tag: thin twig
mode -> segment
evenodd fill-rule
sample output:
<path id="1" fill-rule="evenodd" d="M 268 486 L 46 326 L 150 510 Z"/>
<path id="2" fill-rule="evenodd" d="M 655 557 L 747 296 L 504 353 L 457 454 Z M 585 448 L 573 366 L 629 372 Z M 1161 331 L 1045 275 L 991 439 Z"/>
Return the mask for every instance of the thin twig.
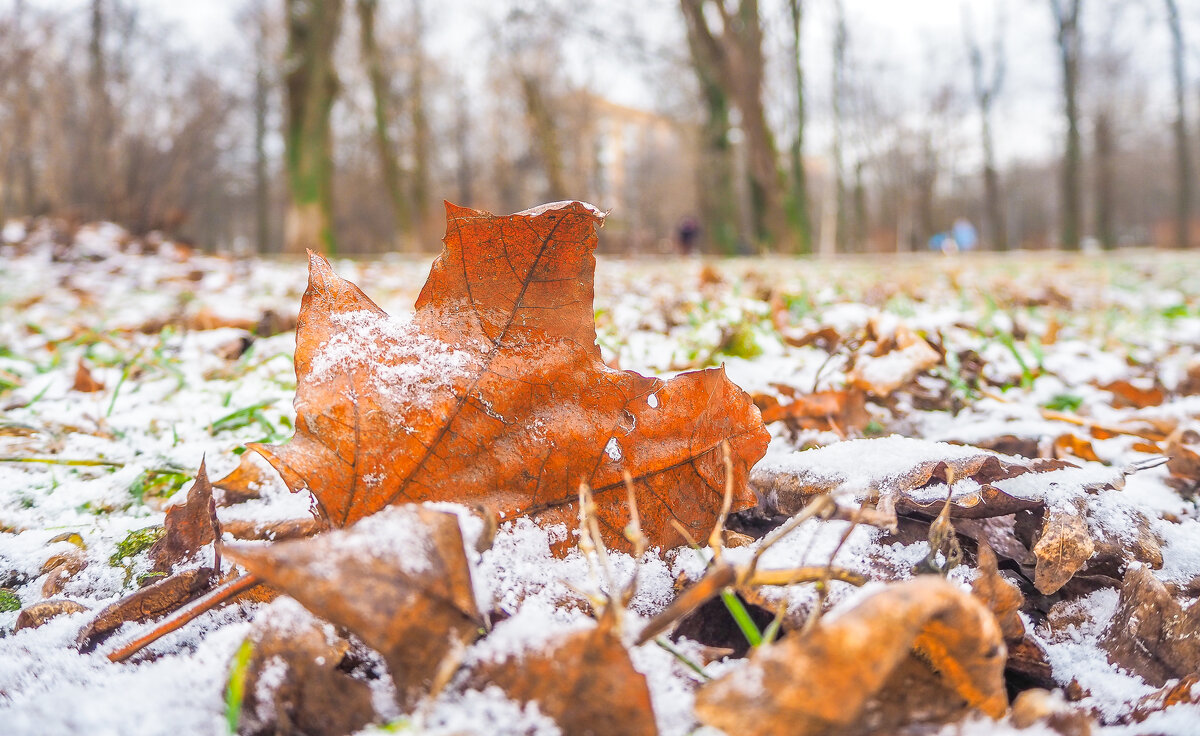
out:
<path id="1" fill-rule="evenodd" d="M 160 621 L 149 631 L 110 653 L 108 657 L 109 661 L 115 663 L 123 661 L 160 638 L 180 628 L 209 610 L 262 583 L 260 579 L 251 574 L 244 574 L 219 586 L 200 598 L 181 608 Z"/>
<path id="2" fill-rule="evenodd" d="M 836 510 L 837 506 L 829 494 L 822 494 L 811 501 L 796 515 L 767 535 L 759 545 L 746 568 L 746 575 L 752 577 L 764 552 L 781 539 L 789 534 L 809 519 L 819 515 L 823 516 Z"/>
<path id="3" fill-rule="evenodd" d="M 721 509 L 716 522 L 709 536 L 709 545 L 713 552 L 713 560 L 719 560 L 723 549 L 723 538 L 722 534 L 732 505 L 734 478 L 732 457 L 728 440 L 723 440 L 721 444 L 725 474 L 725 479 L 723 499 Z"/>

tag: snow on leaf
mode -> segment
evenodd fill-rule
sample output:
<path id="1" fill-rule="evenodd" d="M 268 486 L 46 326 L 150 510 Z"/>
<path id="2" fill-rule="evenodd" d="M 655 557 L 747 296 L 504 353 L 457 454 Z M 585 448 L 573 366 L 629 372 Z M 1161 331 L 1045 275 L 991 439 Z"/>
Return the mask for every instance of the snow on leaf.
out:
<path id="1" fill-rule="evenodd" d="M 585 479 L 594 490 L 606 544 L 625 547 L 625 470 L 633 475 L 643 527 L 652 544 L 668 548 L 684 541 L 670 523 L 677 520 L 697 538 L 707 534 L 720 509 L 724 483 L 720 445 L 728 440 L 734 457 L 734 511 L 754 505 L 745 483 L 748 469 L 765 452 L 768 436 L 754 404 L 719 368 L 683 374 L 668 381 L 610 369 L 599 358 L 592 301 L 597 210 L 581 203 L 567 201 L 504 217 L 447 204 L 448 229 L 443 253 L 434 264 L 410 322 L 387 317 L 358 287 L 336 276 L 325 259 L 313 254 L 297 335 L 296 434 L 286 446 L 256 446 L 293 490 L 310 489 L 333 526 L 344 526 L 397 502 L 446 501 L 487 504 L 503 518 L 529 513 L 545 524 L 574 521 L 578 483 Z"/>

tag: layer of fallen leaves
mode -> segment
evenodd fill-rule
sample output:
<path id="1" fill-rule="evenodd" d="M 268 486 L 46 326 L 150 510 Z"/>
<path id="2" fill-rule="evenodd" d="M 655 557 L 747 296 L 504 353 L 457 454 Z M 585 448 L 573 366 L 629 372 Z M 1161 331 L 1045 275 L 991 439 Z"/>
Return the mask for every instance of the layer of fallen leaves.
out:
<path id="1" fill-rule="evenodd" d="M 754 274 L 743 279 L 756 304 L 726 311 L 702 304 L 731 299 L 726 278 L 712 268 L 699 279 L 698 294 L 655 305 L 667 333 L 679 325 L 678 312 L 706 310 L 718 329 L 657 365 L 698 370 L 665 381 L 611 366 L 639 362 L 601 348 L 617 318 L 593 308 L 595 229 L 604 216 L 582 203 L 559 203 L 505 218 L 450 206 L 446 244 L 408 318 L 392 318 L 320 256 L 313 256 L 296 332 L 295 436 L 285 443 L 264 403 L 215 415 L 207 430 L 261 428 L 233 471 L 211 485 L 202 462 L 189 489 L 167 504 L 163 527 L 133 530 L 106 568 L 125 571 L 122 594 L 97 607 L 85 593 L 99 562 L 80 537 L 49 535 L 37 575 L 16 564 L 0 575 L 21 610 L 12 612 L 13 641 L 28 641 L 33 629 L 54 629 L 83 651 L 165 628 L 181 612 L 238 602 L 202 626 L 177 619 L 196 635 L 133 656 L 140 663 L 180 658 L 233 622 L 245 628 L 225 682 L 226 718 L 236 732 L 340 734 L 375 727 L 436 731 L 438 708 L 496 691 L 531 723 L 569 734 L 685 733 L 702 724 L 733 734 L 935 733 L 947 725 L 984 732 L 1033 727 L 1069 735 L 1146 723 L 1158 734 L 1187 719 L 1199 663 L 1194 493 L 1200 485 L 1200 416 L 1187 397 L 1200 392 L 1200 363 L 1174 343 L 1160 357 L 1174 367 L 1161 371 L 1134 345 L 1116 373 L 1074 380 L 1079 361 L 1054 361 L 1053 346 L 1077 350 L 1086 332 L 1069 314 L 1094 308 L 1051 281 L 983 285 L 1009 313 L 916 326 L 881 308 L 866 319 L 826 321 L 788 286 Z M 102 340 L 79 325 L 53 346 L 116 343 L 134 332 L 236 330 L 207 376 L 234 376 L 258 337 L 289 329 L 289 320 L 230 318 L 180 303 L 171 315 L 129 325 Z M 493 538 L 509 540 L 521 523 L 537 524 L 559 560 L 539 559 L 546 569 L 573 571 L 547 613 L 545 599 L 517 585 L 495 600 L 479 574 Z M 123 384 L 173 368 L 166 353 L 149 349 L 116 366 L 97 351 L 68 361 L 63 391 L 117 401 Z M 55 436 L 116 437 L 101 420 L 86 428 L 4 424 L 14 455 L 53 459 Z M 277 499 L 276 473 L 314 512 L 283 518 L 237 518 L 237 510 Z M 937 300 L 921 283 L 895 279 L 856 294 L 863 306 Z M 754 377 L 745 392 L 729 378 L 776 351 L 804 357 L 805 372 Z M 636 599 L 644 569 L 668 563 L 675 587 Z M 1088 671 L 1108 667 L 1134 685 L 1117 696 Z M 649 652 L 670 651 L 671 678 L 648 671 Z M 171 467 L 138 478 L 143 495 L 154 477 L 191 472 Z M 92 260 L 56 245 L 54 258 Z M 192 254 L 164 248 L 181 265 Z M 478 721 L 459 729 L 492 732 Z"/>

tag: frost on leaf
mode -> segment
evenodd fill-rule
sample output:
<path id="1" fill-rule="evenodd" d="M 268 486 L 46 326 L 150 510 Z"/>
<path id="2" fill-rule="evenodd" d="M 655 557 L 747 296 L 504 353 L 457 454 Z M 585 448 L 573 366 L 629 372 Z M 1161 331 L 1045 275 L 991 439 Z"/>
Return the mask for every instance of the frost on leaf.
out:
<path id="1" fill-rule="evenodd" d="M 390 318 L 353 284 L 338 277 L 322 257 L 311 255 L 309 285 L 303 300 L 297 335 L 296 436 L 285 446 L 255 446 L 276 468 L 292 490 L 310 489 L 332 525 L 342 527 L 396 502 L 449 501 L 488 505 L 502 518 L 529 513 L 542 523 L 573 523 L 578 485 L 584 479 L 594 489 L 606 544 L 624 548 L 625 498 L 622 471 L 633 474 L 644 531 L 653 545 L 673 546 L 684 541 L 670 523 L 676 520 L 698 538 L 707 534 L 720 510 L 724 481 L 720 443 L 729 441 L 734 458 L 734 511 L 755 505 L 746 485 L 747 471 L 764 453 L 769 437 L 750 398 L 718 369 L 686 373 L 667 381 L 606 367 L 596 343 L 593 304 L 595 230 L 603 215 L 580 202 L 567 202 L 504 217 L 447 204 L 448 226 L 444 251 L 434 263 L 410 321 Z"/>

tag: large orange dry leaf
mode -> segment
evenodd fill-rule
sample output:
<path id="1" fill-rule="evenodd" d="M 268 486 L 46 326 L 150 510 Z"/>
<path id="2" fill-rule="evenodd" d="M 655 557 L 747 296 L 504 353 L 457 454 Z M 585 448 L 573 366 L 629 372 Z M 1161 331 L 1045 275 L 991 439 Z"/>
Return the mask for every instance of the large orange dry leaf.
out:
<path id="1" fill-rule="evenodd" d="M 1008 708 L 1003 676 L 1006 650 L 999 625 L 984 604 L 937 576 L 924 576 L 884 588 L 844 613 L 815 627 L 811 632 L 792 635 L 773 645 L 758 648 L 744 666 L 700 687 L 696 697 L 696 715 L 704 724 L 747 736 L 802 736 L 810 734 L 892 734 L 913 723 L 941 723 L 959 720 L 973 708 L 998 719 Z"/>
<path id="2" fill-rule="evenodd" d="M 331 524 L 343 526 L 394 503 L 447 500 L 487 504 L 504 518 L 524 514 L 574 527 L 576 488 L 585 479 L 594 489 L 606 543 L 626 546 L 620 532 L 627 520 L 622 470 L 633 474 L 644 531 L 654 545 L 672 546 L 683 541 L 669 523 L 674 518 L 698 537 L 705 536 L 719 513 L 725 478 L 720 444 L 732 444 L 736 511 L 755 503 L 745 484 L 748 469 L 764 454 L 769 437 L 750 398 L 717 369 L 683 374 L 667 382 L 605 367 L 595 340 L 593 297 L 595 231 L 604 216 L 588 205 L 567 201 L 504 217 L 447 204 L 448 228 L 444 250 L 433 266 L 411 321 L 390 318 L 353 284 L 338 277 L 324 259 L 313 254 L 297 332 L 297 433 L 287 446 L 256 448 L 277 468 L 291 489 L 310 488 Z"/>

